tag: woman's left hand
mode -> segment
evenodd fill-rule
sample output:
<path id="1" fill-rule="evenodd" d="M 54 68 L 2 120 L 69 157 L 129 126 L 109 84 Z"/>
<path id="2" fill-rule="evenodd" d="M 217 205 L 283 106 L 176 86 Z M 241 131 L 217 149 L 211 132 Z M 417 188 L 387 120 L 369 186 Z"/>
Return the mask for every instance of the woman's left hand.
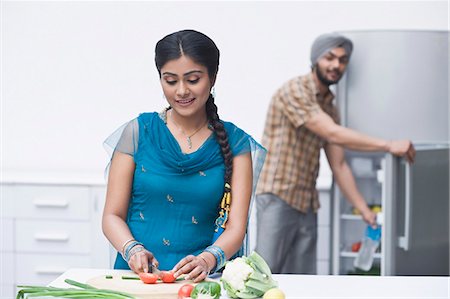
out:
<path id="1" fill-rule="evenodd" d="M 195 282 L 199 282 L 204 280 L 208 275 L 210 270 L 207 262 L 205 258 L 200 256 L 188 255 L 177 263 L 174 267 L 172 271 L 174 272 L 174 277 L 176 278 L 184 273 L 188 275 L 184 278 L 187 280 L 192 280 Z"/>

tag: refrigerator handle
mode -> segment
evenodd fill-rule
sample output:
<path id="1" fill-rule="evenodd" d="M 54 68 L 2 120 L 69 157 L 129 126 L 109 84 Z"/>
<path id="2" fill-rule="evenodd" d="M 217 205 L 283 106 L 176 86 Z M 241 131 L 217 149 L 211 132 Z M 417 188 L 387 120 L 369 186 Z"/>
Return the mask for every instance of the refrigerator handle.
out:
<path id="1" fill-rule="evenodd" d="M 410 243 L 411 221 L 412 206 L 411 201 L 411 167 L 409 163 L 405 161 L 403 161 L 405 164 L 405 206 L 404 229 L 404 236 L 398 237 L 398 246 L 406 251 L 410 250 L 409 249 Z"/>

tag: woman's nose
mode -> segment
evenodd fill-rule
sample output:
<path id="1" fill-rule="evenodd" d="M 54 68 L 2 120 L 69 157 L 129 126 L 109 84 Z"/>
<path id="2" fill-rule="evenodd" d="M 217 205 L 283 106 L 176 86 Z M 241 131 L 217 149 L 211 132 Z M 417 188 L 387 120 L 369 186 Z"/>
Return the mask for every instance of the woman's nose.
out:
<path id="1" fill-rule="evenodd" d="M 183 97 L 189 94 L 189 90 L 185 84 L 181 82 L 180 82 L 177 89 L 177 96 Z"/>

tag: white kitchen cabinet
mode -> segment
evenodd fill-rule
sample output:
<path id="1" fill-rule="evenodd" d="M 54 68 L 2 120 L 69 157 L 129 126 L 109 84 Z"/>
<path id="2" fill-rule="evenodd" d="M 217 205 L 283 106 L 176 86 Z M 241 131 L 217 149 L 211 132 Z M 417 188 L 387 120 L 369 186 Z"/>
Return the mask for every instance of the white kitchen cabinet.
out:
<path id="1" fill-rule="evenodd" d="M 77 181 L 73 183 L 69 180 L 62 181 L 58 179 L 45 181 L 1 181 L 2 206 L 1 211 L 1 257 L 0 298 L 10 298 L 14 297 L 17 285 L 46 285 L 60 275 L 69 269 L 77 267 L 94 268 L 111 268 L 109 243 L 103 235 L 101 228 L 101 219 L 106 189 L 103 184 Z"/>
<path id="2" fill-rule="evenodd" d="M 0 260 L 0 298 L 14 298 L 14 292 L 15 288 L 14 283 L 15 270 L 14 265 L 14 242 L 15 238 L 14 233 L 13 202 L 4 199 L 10 196 L 11 188 L 2 188 L 0 190 L 0 232 L 0 249 L 1 253 Z"/>
<path id="3" fill-rule="evenodd" d="M 66 271 L 71 268 L 86 267 L 91 267 L 91 257 L 88 255 L 53 254 L 28 254 L 18 253 L 15 257 L 15 265 L 16 269 L 15 282 L 18 285 L 46 285 L 54 279 Z"/>
<path id="4" fill-rule="evenodd" d="M 53 219 L 76 220 L 88 220 L 90 216 L 91 199 L 89 197 L 89 186 L 71 186 L 31 185 L 21 185 L 14 188 L 13 197 L 17 199 L 14 202 L 14 209 L 16 218 L 21 219 Z"/>
<path id="5" fill-rule="evenodd" d="M 90 238 L 86 238 L 90 233 L 90 223 L 85 221 L 67 221 L 29 220 L 23 220 L 21 219 L 16 221 L 16 251 L 26 253 L 32 252 L 47 253 L 63 253 L 86 254 L 90 253 Z"/>

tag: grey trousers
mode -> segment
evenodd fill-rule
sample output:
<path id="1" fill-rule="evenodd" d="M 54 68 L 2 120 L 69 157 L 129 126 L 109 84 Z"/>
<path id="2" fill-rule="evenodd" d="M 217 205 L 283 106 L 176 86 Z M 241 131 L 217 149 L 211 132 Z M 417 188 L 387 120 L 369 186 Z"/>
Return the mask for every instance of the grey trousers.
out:
<path id="1" fill-rule="evenodd" d="M 305 214 L 294 209 L 285 202 L 273 194 L 268 193 L 256 196 L 257 214 L 257 242 L 255 251 L 261 255 L 267 262 L 273 273 L 298 274 L 316 274 L 316 254 L 317 232 L 317 214 L 311 210 Z"/>

